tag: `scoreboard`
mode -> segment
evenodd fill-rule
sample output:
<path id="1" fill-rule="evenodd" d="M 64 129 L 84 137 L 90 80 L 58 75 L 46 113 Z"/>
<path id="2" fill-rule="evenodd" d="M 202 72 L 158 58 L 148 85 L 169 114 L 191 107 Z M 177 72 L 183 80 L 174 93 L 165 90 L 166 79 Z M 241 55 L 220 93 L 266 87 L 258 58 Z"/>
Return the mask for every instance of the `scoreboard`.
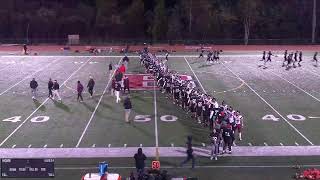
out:
<path id="1" fill-rule="evenodd" d="M 1 159 L 1 177 L 16 178 L 49 178 L 54 177 L 54 159 Z"/>

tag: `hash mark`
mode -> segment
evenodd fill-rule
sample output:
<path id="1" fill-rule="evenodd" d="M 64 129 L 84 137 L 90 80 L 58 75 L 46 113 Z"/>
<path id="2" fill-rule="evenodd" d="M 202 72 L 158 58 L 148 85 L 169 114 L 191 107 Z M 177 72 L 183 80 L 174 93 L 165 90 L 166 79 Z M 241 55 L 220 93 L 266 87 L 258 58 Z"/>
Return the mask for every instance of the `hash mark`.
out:
<path id="1" fill-rule="evenodd" d="M 269 146 L 268 145 L 265 141 L 264 144 L 265 146 Z"/>
<path id="2" fill-rule="evenodd" d="M 60 147 L 61 149 L 63 146 L 63 144 L 61 144 Z"/>
<path id="3" fill-rule="evenodd" d="M 280 143 L 281 146 L 284 146 L 283 143 Z"/>
<path id="4" fill-rule="evenodd" d="M 108 148 L 112 147 L 111 146 L 111 144 L 108 144 Z"/>
<path id="5" fill-rule="evenodd" d="M 124 144 L 124 147 L 127 147 L 127 144 Z"/>
<path id="6" fill-rule="evenodd" d="M 13 148 L 17 147 L 16 146 L 15 143 L 12 147 Z"/>
<path id="7" fill-rule="evenodd" d="M 96 144 L 93 144 L 92 146 L 93 148 L 96 147 Z"/>
<path id="8" fill-rule="evenodd" d="M 250 143 L 247 144 L 250 146 L 252 146 L 252 144 Z"/>
<path id="9" fill-rule="evenodd" d="M 142 144 L 140 144 L 140 147 L 142 147 Z"/>
<path id="10" fill-rule="evenodd" d="M 171 147 L 174 147 L 174 143 L 171 143 Z"/>
<path id="11" fill-rule="evenodd" d="M 47 144 L 46 143 L 43 147 L 43 148 L 47 148 Z"/>
<path id="12" fill-rule="evenodd" d="M 28 148 L 32 148 L 30 147 L 33 145 L 29 144 Z"/>
<path id="13" fill-rule="evenodd" d="M 300 146 L 299 145 L 296 141 L 295 144 L 296 146 Z"/>
<path id="14" fill-rule="evenodd" d="M 206 146 L 205 143 L 202 143 L 202 146 L 205 147 Z"/>

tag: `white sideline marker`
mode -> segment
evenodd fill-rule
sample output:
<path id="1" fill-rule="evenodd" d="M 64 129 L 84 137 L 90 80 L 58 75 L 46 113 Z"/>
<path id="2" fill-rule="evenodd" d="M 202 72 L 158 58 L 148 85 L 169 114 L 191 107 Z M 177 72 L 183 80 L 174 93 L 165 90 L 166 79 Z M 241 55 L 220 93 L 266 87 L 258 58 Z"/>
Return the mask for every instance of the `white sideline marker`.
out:
<path id="1" fill-rule="evenodd" d="M 250 146 L 252 146 L 252 144 L 250 143 L 247 144 Z"/>
<path id="2" fill-rule="evenodd" d="M 307 118 L 314 119 L 320 119 L 320 117 L 314 117 L 310 116 Z"/>
<path id="3" fill-rule="evenodd" d="M 202 146 L 205 147 L 206 146 L 205 143 L 202 143 Z"/>
<path id="4" fill-rule="evenodd" d="M 92 147 L 95 148 L 96 146 L 96 144 L 93 144 Z"/>
<path id="5" fill-rule="evenodd" d="M 28 148 L 31 148 L 33 146 L 30 144 L 29 143 Z"/>
<path id="6" fill-rule="evenodd" d="M 63 144 L 61 144 L 60 147 L 61 149 L 63 146 Z"/>
<path id="7" fill-rule="evenodd" d="M 47 144 L 46 143 L 43 147 L 43 148 L 47 148 Z"/>
<path id="8" fill-rule="evenodd" d="M 296 141 L 295 144 L 296 146 L 300 146 L 299 145 Z"/>
<path id="9" fill-rule="evenodd" d="M 108 144 L 108 148 L 112 147 L 111 146 L 111 144 Z"/>
<path id="10" fill-rule="evenodd" d="M 142 143 L 141 145 L 140 143 L 140 147 L 143 147 Z"/>
<path id="11" fill-rule="evenodd" d="M 284 146 L 283 143 L 280 143 L 281 146 Z"/>
<path id="12" fill-rule="evenodd" d="M 16 146 L 15 143 L 12 147 L 13 148 L 17 147 Z"/>
<path id="13" fill-rule="evenodd" d="M 265 146 L 269 146 L 268 145 L 265 141 L 264 144 Z"/>
<path id="14" fill-rule="evenodd" d="M 124 144 L 124 147 L 127 147 L 127 144 Z"/>
<path id="15" fill-rule="evenodd" d="M 174 143 L 171 143 L 171 147 L 174 147 Z"/>

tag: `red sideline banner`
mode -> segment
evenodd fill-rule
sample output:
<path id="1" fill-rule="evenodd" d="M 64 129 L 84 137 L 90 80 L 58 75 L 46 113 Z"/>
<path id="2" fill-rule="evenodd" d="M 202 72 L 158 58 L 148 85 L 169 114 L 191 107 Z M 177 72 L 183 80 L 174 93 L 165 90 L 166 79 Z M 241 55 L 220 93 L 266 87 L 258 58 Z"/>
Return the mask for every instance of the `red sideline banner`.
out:
<path id="1" fill-rule="evenodd" d="M 156 83 L 155 80 L 154 76 L 153 76 L 149 74 L 126 74 L 126 75 L 129 79 L 129 85 L 131 90 L 153 90 L 154 86 L 158 89 L 158 88 L 155 83 Z M 185 75 L 180 75 L 181 79 L 184 80 L 193 80 L 191 76 Z"/>

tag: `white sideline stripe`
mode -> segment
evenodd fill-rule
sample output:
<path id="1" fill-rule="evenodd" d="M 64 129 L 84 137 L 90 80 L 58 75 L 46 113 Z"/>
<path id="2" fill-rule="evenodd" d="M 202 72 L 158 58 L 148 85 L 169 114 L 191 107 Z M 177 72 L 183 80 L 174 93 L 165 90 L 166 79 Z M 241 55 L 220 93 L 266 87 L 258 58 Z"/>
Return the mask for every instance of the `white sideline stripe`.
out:
<path id="1" fill-rule="evenodd" d="M 97 158 L 101 157 L 106 158 L 129 157 L 133 157 L 139 147 L 134 147 L 102 148 L 97 147 L 95 148 L 0 148 L 0 158 Z M 274 157 L 279 156 L 283 157 L 294 156 L 320 156 L 320 146 L 298 146 L 292 145 L 294 146 L 239 146 L 233 147 L 233 153 L 224 155 L 221 157 Z M 161 152 L 161 157 L 184 157 L 186 156 L 185 152 L 186 148 L 184 147 L 159 147 L 159 151 Z M 194 155 L 201 157 L 209 157 L 211 151 L 210 147 L 194 147 Z M 156 157 L 155 152 L 157 148 L 155 147 L 144 147 L 143 150 L 147 157 Z"/>
<path id="2" fill-rule="evenodd" d="M 301 136 L 311 145 L 315 145 L 305 136 L 294 126 L 281 114 L 270 104 L 259 94 L 247 83 L 241 78 L 231 70 L 228 66 L 223 64 L 224 68 L 225 67 L 241 81 L 253 92 L 264 102 L 275 112 L 290 126 Z"/>
<path id="3" fill-rule="evenodd" d="M 201 87 L 204 93 L 207 94 L 207 93 L 203 86 L 201 82 L 195 73 L 191 66 L 185 56 L 184 59 L 188 65 L 193 74 L 197 80 Z"/>
<path id="4" fill-rule="evenodd" d="M 196 169 L 211 168 L 293 168 L 297 165 L 296 164 L 293 164 L 289 165 L 257 165 L 253 166 L 247 165 L 231 166 L 233 165 L 227 166 L 216 166 L 212 165 L 202 166 L 195 166 Z M 55 167 L 55 169 L 60 170 L 79 170 L 94 169 L 98 169 L 98 167 L 91 166 L 93 167 Z M 161 168 L 166 169 L 187 169 L 191 167 L 189 166 L 180 167 L 172 166 L 161 166 Z M 130 166 L 119 166 L 121 167 L 111 166 L 113 167 L 108 167 L 108 169 L 136 169 L 136 167 Z M 301 165 L 299 166 L 307 168 L 310 167 L 320 167 L 320 164 L 313 164 L 315 165 L 310 164 L 307 165 Z M 152 168 L 150 167 L 145 167 L 148 168 Z"/>
<path id="5" fill-rule="evenodd" d="M 11 147 L 14 148 L 16 147 L 16 144 L 15 144 Z"/>
<path id="6" fill-rule="evenodd" d="M 155 144 L 156 148 L 160 147 L 159 146 L 158 135 L 158 127 L 157 112 L 157 101 L 156 90 L 156 86 L 153 86 L 154 102 L 154 112 L 155 116 L 154 114 L 155 124 Z M 155 153 L 156 152 L 156 153 L 160 151 L 157 151 L 159 149 L 156 149 Z M 156 82 L 154 79 L 154 84 L 156 84 Z M 157 158 L 157 153 L 156 156 Z"/>
<path id="7" fill-rule="evenodd" d="M 0 147 L 17 131 L 34 115 L 49 99 L 50 98 L 46 98 L 45 101 L 42 102 L 38 107 L 38 108 L 33 111 L 21 124 L 10 133 L 10 135 L 9 135 L 0 143 Z M 67 78 L 61 85 L 61 87 L 64 86 L 67 81 L 83 67 L 87 64 L 87 61 L 88 62 L 93 58 L 90 58 L 83 64 Z"/>
<path id="8" fill-rule="evenodd" d="M 79 147 L 80 144 L 90 124 L 99 106 L 100 105 L 103 98 L 111 81 L 112 79 L 113 78 L 109 78 L 108 82 L 101 96 L 100 97 L 100 98 L 93 112 L 92 113 L 90 118 L 88 122 L 79 139 L 76 145 L 76 148 Z M 116 71 L 115 70 L 112 72 L 112 76 L 110 77 L 113 77 Z M 118 65 L 119 65 L 122 59 L 121 57 L 118 63 Z"/>
<path id="9" fill-rule="evenodd" d="M 47 144 L 46 143 L 43 147 L 43 148 L 47 148 Z"/>
<path id="10" fill-rule="evenodd" d="M 270 72 L 276 76 L 287 82 L 293 86 L 300 90 L 314 99 L 319 102 L 320 102 L 320 100 L 314 96 L 298 86 L 294 84 L 288 80 L 282 77 L 271 71 L 268 72 Z"/>
<path id="11" fill-rule="evenodd" d="M 4 94 L 10 90 L 24 81 L 28 79 L 41 71 L 42 71 L 46 68 L 55 63 L 57 60 L 56 60 L 52 62 L 43 67 L 35 72 L 33 72 L 33 73 L 26 76 L 24 77 L 26 78 L 24 78 L 15 84 L 11 86 L 4 91 L 0 93 L 0 96 Z M 13 93 L 15 93 L 14 91 Z"/>

